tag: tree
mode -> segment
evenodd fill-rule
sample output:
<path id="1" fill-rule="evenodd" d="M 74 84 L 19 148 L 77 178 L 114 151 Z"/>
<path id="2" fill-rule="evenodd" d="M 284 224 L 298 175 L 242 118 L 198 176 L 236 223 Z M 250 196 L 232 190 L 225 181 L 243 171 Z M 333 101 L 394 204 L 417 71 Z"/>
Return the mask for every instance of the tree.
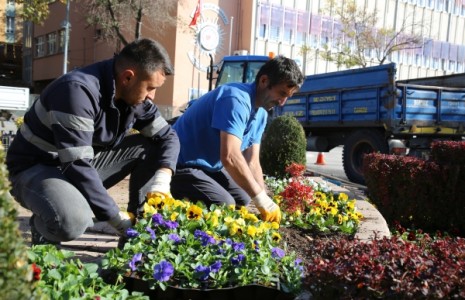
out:
<path id="1" fill-rule="evenodd" d="M 16 4 L 22 5 L 22 9 L 19 10 L 19 16 L 25 20 L 30 21 L 37 24 L 41 24 L 48 18 L 49 14 L 49 8 L 50 0 L 16 0 Z M 67 0 L 60 0 L 61 3 L 66 3 Z"/>
<path id="2" fill-rule="evenodd" d="M 403 19 L 398 29 L 392 28 L 377 28 L 378 22 L 377 11 L 368 11 L 367 7 L 359 8 L 354 0 L 339 1 L 333 0 L 328 0 L 328 4 L 326 11 L 335 15 L 336 23 L 334 27 L 338 29 L 333 31 L 332 45 L 325 44 L 321 53 L 321 57 L 326 60 L 333 62 L 339 67 L 344 66 L 348 68 L 356 66 L 367 67 L 368 63 L 366 53 L 373 50 L 377 61 L 381 66 L 391 54 L 397 51 L 420 48 L 423 44 L 423 40 L 421 35 L 416 32 L 425 25 L 412 22 L 410 24 L 407 19 Z"/>
<path id="3" fill-rule="evenodd" d="M 124 46 L 134 39 L 141 37 L 141 31 L 142 25 L 156 28 L 161 34 L 168 27 L 173 26 L 177 23 L 177 19 L 174 13 L 179 0 L 124 0 L 81 0 L 79 3 L 85 13 L 88 24 L 96 26 L 101 30 L 101 37 L 108 40 L 120 40 Z M 135 33 L 133 37 L 126 36 L 131 32 Z"/>

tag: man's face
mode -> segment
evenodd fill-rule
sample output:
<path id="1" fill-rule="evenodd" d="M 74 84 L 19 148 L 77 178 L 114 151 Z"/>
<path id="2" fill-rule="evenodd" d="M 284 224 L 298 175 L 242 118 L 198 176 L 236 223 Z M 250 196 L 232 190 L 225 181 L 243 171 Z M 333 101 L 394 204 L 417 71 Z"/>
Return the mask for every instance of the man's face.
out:
<path id="1" fill-rule="evenodd" d="M 128 70 L 122 73 L 121 79 L 120 90 L 117 90 L 116 96 L 117 100 L 123 100 L 126 104 L 130 106 L 134 106 L 143 103 L 147 99 L 154 101 L 156 90 L 164 84 L 166 77 L 161 70 L 155 72 L 150 75 L 143 75 L 132 71 Z"/>
<path id="2" fill-rule="evenodd" d="M 271 110 L 274 106 L 283 106 L 289 97 L 291 97 L 298 89 L 298 87 L 289 87 L 287 83 L 285 82 L 276 85 L 270 88 L 268 78 L 262 78 L 268 76 L 263 76 L 260 80 L 259 85 L 257 89 L 257 100 L 256 105 L 263 107 L 267 111 Z"/>

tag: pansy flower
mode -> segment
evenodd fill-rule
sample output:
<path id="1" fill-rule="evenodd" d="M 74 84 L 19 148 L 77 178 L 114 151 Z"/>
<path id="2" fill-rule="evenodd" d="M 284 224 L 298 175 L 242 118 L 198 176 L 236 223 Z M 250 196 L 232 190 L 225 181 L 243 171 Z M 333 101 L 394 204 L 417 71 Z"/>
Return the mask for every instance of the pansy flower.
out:
<path id="1" fill-rule="evenodd" d="M 285 254 L 284 250 L 281 249 L 277 247 L 274 247 L 272 250 L 271 254 L 273 258 L 278 259 L 284 258 Z"/>
<path id="2" fill-rule="evenodd" d="M 136 271 L 137 268 L 136 264 L 142 260 L 142 253 L 138 253 L 136 254 L 135 254 L 129 263 L 129 266 L 132 272 Z"/>
<path id="3" fill-rule="evenodd" d="M 169 281 L 170 277 L 174 274 L 174 269 L 173 265 L 169 262 L 168 262 L 164 260 L 154 266 L 154 271 L 153 275 L 154 279 L 159 280 L 157 281 L 164 282 Z"/>

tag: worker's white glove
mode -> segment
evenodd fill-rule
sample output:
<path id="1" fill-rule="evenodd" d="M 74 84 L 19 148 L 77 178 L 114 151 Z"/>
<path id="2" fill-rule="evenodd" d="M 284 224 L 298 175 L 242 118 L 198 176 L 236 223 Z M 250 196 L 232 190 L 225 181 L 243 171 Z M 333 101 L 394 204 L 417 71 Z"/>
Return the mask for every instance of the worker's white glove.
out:
<path id="1" fill-rule="evenodd" d="M 278 222 L 278 224 L 281 220 L 281 211 L 278 205 L 267 195 L 265 190 L 259 193 L 259 194 L 252 198 L 252 200 L 257 208 L 260 212 L 262 220 L 272 222 Z"/>
<path id="2" fill-rule="evenodd" d="M 164 195 L 168 195 L 170 194 L 170 190 L 171 174 L 161 170 L 157 170 L 154 176 L 153 182 L 151 186 L 150 186 L 148 190 L 148 194 L 155 194 L 160 193 Z"/>
<path id="3" fill-rule="evenodd" d="M 120 211 L 117 215 L 110 219 L 108 222 L 112 227 L 116 229 L 121 236 L 126 236 L 126 232 L 128 228 L 130 228 L 133 224 L 135 220 L 134 216 L 132 213 L 124 212 Z"/>

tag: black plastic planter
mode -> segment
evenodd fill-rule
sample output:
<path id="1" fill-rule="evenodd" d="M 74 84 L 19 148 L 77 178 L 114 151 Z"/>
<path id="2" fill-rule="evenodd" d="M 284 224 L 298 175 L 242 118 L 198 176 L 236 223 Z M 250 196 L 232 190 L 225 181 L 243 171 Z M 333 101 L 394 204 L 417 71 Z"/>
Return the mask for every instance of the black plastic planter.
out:
<path id="1" fill-rule="evenodd" d="M 165 291 L 158 289 L 152 290 L 146 281 L 137 278 L 129 277 L 125 277 L 124 280 L 126 288 L 131 292 L 134 291 L 142 292 L 146 295 L 150 297 L 150 299 L 163 300 L 219 300 L 217 299 L 226 300 L 262 299 L 273 300 L 290 300 L 295 298 L 292 294 L 282 292 L 278 289 L 259 285 L 250 285 L 227 288 L 215 289 L 191 289 L 168 286 Z"/>

